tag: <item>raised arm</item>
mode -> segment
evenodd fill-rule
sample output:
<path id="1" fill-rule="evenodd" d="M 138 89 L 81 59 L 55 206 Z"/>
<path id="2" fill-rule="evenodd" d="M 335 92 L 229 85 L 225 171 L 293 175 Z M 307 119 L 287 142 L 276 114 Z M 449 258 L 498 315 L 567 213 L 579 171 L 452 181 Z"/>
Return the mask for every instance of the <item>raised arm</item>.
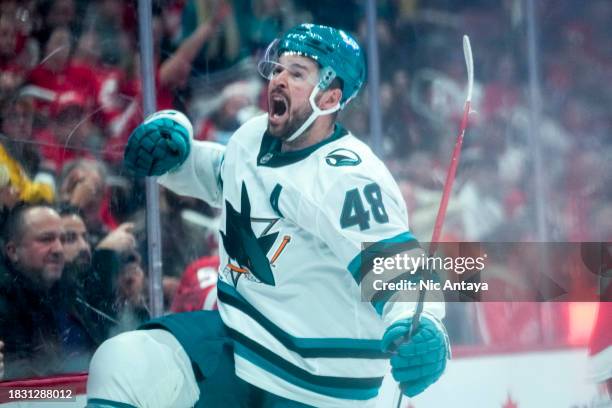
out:
<path id="1" fill-rule="evenodd" d="M 209 205 L 220 208 L 222 200 L 222 192 L 221 169 L 225 150 L 225 146 L 218 143 L 202 141 L 192 141 L 192 145 L 191 152 L 187 159 L 180 167 L 161 176 L 158 180 L 160 184 L 178 194 L 189 196 L 205 200 Z"/>
<path id="2" fill-rule="evenodd" d="M 193 132 L 192 125 L 184 114 L 174 110 L 162 110 L 148 117 L 141 125 L 136 128 L 129 138 L 124 157 L 124 164 L 126 168 L 137 176 L 161 176 L 158 181 L 163 185 L 178 194 L 191 196 L 202 199 L 213 206 L 220 206 L 222 191 L 221 170 L 225 147 L 219 144 L 210 142 L 193 141 Z"/>

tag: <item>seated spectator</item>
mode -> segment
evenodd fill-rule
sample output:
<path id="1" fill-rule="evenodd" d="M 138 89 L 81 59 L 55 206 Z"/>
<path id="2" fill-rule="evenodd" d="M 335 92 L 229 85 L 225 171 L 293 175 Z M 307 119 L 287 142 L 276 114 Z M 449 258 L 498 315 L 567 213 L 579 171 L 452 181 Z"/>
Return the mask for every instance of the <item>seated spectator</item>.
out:
<path id="1" fill-rule="evenodd" d="M 95 97 L 96 79 L 91 69 L 81 64 L 74 64 L 72 60 L 73 39 L 68 28 L 59 27 L 54 29 L 45 45 L 42 62 L 30 72 L 27 81 L 39 97 L 37 101 L 37 112 L 44 118 L 48 118 L 54 101 L 58 99 L 58 94 L 68 91 L 78 91 L 85 99 L 84 108 L 86 112 L 92 108 Z"/>
<path id="2" fill-rule="evenodd" d="M 94 30 L 88 30 L 81 35 L 75 49 L 72 61 L 75 66 L 83 66 L 92 70 L 96 78 L 95 113 L 92 121 L 104 132 L 104 136 L 110 137 L 116 132 L 113 127 L 117 125 L 116 119 L 125 116 L 125 110 L 132 98 L 130 90 L 122 89 L 126 84 L 126 70 L 121 61 L 107 61 L 102 58 L 102 44 L 108 42 L 97 35 Z M 133 53 L 127 54 L 133 58 Z"/>
<path id="3" fill-rule="evenodd" d="M 150 318 L 144 303 L 143 286 L 144 275 L 139 263 L 140 258 L 134 255 L 136 244 L 132 231 L 133 225 L 129 223 L 123 224 L 105 237 L 93 251 L 89 242 L 87 229 L 78 209 L 64 205 L 60 210 L 64 232 L 63 244 L 65 260 L 64 279 L 70 287 L 74 288 L 78 306 L 86 309 L 83 314 L 97 345 L 106 339 L 110 333 L 125 329 L 134 329 L 137 324 Z M 130 327 L 118 327 L 125 313 L 130 313 L 131 320 L 136 322 Z"/>
<path id="4" fill-rule="evenodd" d="M 66 162 L 79 158 L 89 158 L 93 157 L 90 151 L 99 147 L 100 136 L 96 127 L 90 122 L 85 109 L 87 102 L 87 96 L 76 90 L 59 93 L 50 110 L 50 126 L 36 135 L 36 139 L 39 143 L 43 160 L 42 166 L 55 174 L 59 173 Z"/>
<path id="5" fill-rule="evenodd" d="M 10 95 L 23 84 L 26 75 L 30 68 L 32 58 L 27 46 L 28 42 L 27 36 L 19 30 L 17 16 L 6 13 L 0 14 L 0 98 L 4 98 L 8 95 Z"/>
<path id="6" fill-rule="evenodd" d="M 63 288 L 61 282 L 65 262 L 61 240 L 63 235 L 61 218 L 55 210 L 43 205 L 32 206 L 17 206 L 10 214 L 3 228 L 4 269 L 0 274 L 0 338 L 4 343 L 5 375 L 10 378 L 41 376 L 64 372 L 80 371 L 86 369 L 89 358 L 96 345 L 83 323 L 83 317 L 74 306 L 74 302 Z"/>
<path id="7" fill-rule="evenodd" d="M 46 27 L 44 28 L 46 33 L 52 32 L 55 28 L 62 27 L 69 27 L 72 32 L 78 31 L 79 19 L 77 8 L 75 0 L 47 0 L 49 1 L 40 2 L 39 11 Z"/>
<path id="8" fill-rule="evenodd" d="M 19 89 L 11 95 L 0 104 L 0 114 L 2 142 L 5 148 L 9 150 L 11 154 L 24 168 L 27 174 L 35 178 L 40 171 L 41 158 L 38 146 L 36 146 L 33 136 L 34 108 L 33 98 L 23 93 L 23 89 Z"/>
<path id="9" fill-rule="evenodd" d="M 135 5 L 135 3 L 118 0 L 101 0 L 103 1 L 88 2 L 85 14 L 83 27 L 99 38 L 104 40 L 99 42 L 97 52 L 99 52 L 101 59 L 104 63 L 113 62 L 123 66 L 129 58 L 133 58 L 133 54 L 130 49 L 130 41 L 129 37 L 130 31 L 136 29 L 136 24 L 126 21 L 126 15 Z"/>
<path id="10" fill-rule="evenodd" d="M 65 266 L 64 273 L 65 277 L 75 281 L 77 284 L 81 284 L 85 281 L 86 275 L 89 271 L 92 264 L 92 251 L 86 227 L 78 209 L 69 205 L 61 205 L 58 211 L 61 217 L 64 231 L 63 240 L 63 249 L 65 261 Z"/>
<path id="11" fill-rule="evenodd" d="M 4 102 L 0 109 L 0 117 L 2 121 L 0 139 L 0 173 L 4 176 L 0 177 L 0 189 L 2 189 L 2 206 L 9 208 L 19 201 L 31 203 L 44 202 L 50 203 L 54 200 L 53 179 L 49 175 L 39 171 L 40 158 L 37 146 L 31 140 L 32 131 L 33 109 L 32 101 L 26 97 L 21 97 L 17 95 Z"/>

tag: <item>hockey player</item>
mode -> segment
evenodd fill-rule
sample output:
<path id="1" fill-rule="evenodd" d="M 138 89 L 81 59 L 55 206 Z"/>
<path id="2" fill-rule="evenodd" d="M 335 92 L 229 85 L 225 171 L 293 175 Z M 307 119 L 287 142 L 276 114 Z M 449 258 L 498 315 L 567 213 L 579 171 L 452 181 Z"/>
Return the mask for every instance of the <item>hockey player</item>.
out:
<path id="1" fill-rule="evenodd" d="M 393 375 L 407 396 L 417 395 L 442 376 L 449 353 L 448 340 L 441 322 L 445 312 L 443 303 L 427 302 L 417 332 L 407 341 L 415 303 L 395 302 L 393 296 L 378 296 L 373 302 L 361 301 L 361 287 L 369 277 L 360 273 L 362 242 L 375 242 L 375 246 L 402 243 L 413 251 L 421 251 L 408 228 L 406 208 L 399 190 L 385 166 L 367 146 L 336 122 L 336 114 L 358 93 L 365 79 L 365 61 L 358 43 L 342 30 L 306 23 L 292 29 L 269 47 L 258 69 L 269 81 L 267 114 L 250 120 L 234 133 L 226 148 L 213 143 L 192 141 L 192 126 L 182 113 L 165 110 L 152 115 L 133 132 L 125 152 L 125 165 L 138 176 L 161 176 L 158 182 L 179 194 L 197 197 L 222 209 L 217 311 L 202 311 L 172 315 L 149 322 L 141 330 L 116 336 L 101 346 L 91 362 L 88 384 L 88 407 L 239 407 L 373 407 L 390 359 Z"/>

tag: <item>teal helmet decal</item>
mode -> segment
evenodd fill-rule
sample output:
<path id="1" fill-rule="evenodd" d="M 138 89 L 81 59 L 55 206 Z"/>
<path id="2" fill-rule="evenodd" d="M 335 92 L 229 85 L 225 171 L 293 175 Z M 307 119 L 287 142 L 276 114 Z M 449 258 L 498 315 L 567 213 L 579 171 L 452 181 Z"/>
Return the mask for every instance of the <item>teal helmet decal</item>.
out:
<path id="1" fill-rule="evenodd" d="M 337 76 L 342 82 L 342 93 L 341 106 L 344 107 L 358 92 L 365 81 L 366 71 L 366 66 L 363 52 L 354 38 L 342 30 L 320 25 L 308 24 L 302 24 L 287 31 L 280 40 L 277 46 L 277 52 L 279 56 L 285 53 L 289 53 L 306 56 L 318 62 L 321 69 L 319 88 L 326 89 Z"/>

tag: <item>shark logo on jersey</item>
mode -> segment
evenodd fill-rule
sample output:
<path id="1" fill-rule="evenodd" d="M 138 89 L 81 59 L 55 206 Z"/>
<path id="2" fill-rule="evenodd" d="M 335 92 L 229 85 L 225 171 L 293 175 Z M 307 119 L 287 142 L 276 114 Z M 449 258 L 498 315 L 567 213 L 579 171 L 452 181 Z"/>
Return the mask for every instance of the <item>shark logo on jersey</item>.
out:
<path id="1" fill-rule="evenodd" d="M 290 237 L 284 237 L 280 246 L 276 251 L 271 261 L 266 256 L 276 240 L 279 233 L 268 233 L 273 226 L 278 222 L 280 218 L 251 218 L 251 206 L 245 183 L 243 181 L 241 191 L 241 212 L 236 211 L 230 203 L 226 200 L 226 231 L 221 233 L 223 245 L 231 261 L 225 269 L 227 277 L 236 285 L 241 276 L 269 285 L 276 285 L 271 266 L 290 241 Z M 251 223 L 263 223 L 268 224 L 258 238 L 254 232 Z"/>
<path id="2" fill-rule="evenodd" d="M 326 163 L 331 166 L 337 167 L 346 166 L 356 166 L 361 163 L 361 159 L 358 154 L 350 150 L 343 148 L 338 148 L 329 153 L 325 158 Z"/>

